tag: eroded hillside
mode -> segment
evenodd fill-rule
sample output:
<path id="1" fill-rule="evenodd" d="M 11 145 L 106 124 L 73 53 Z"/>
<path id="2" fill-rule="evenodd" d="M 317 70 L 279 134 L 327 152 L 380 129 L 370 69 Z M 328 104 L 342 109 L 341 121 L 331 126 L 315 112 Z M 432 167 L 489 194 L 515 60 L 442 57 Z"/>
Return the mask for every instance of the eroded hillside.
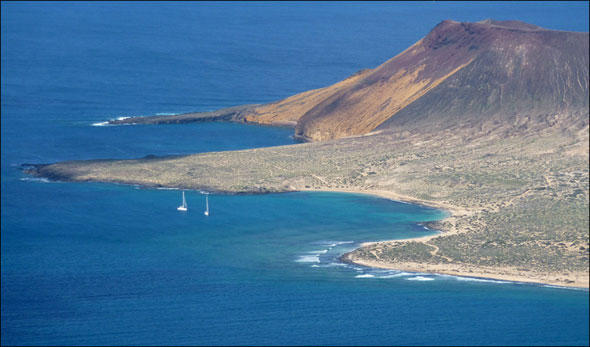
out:
<path id="1" fill-rule="evenodd" d="M 441 22 L 424 38 L 377 68 L 368 70 L 332 86 L 300 94 L 279 102 L 258 107 L 246 119 L 252 122 L 270 123 L 284 121 L 296 124 L 295 135 L 306 140 L 320 141 L 368 133 L 376 129 L 383 129 L 421 120 L 420 126 L 448 125 L 450 120 L 456 123 L 490 122 L 524 113 L 529 117 L 545 116 L 557 112 L 588 107 L 588 34 L 547 30 L 517 21 L 487 21 L 477 23 Z"/>

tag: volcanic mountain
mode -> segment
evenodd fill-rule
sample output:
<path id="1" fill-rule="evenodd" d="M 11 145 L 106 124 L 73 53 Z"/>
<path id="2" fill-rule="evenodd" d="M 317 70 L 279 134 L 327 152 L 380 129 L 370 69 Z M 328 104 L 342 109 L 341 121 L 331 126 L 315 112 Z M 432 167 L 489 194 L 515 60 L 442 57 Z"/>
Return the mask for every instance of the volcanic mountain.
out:
<path id="1" fill-rule="evenodd" d="M 474 23 L 462 23 L 446 20 L 437 25 L 429 34 L 398 55 L 375 68 L 364 70 L 334 85 L 302 93 L 277 102 L 251 108 L 242 116 L 246 121 L 266 124 L 295 123 L 295 136 L 312 141 L 320 141 L 364 134 L 377 130 L 394 129 L 399 126 L 405 128 L 428 128 L 434 130 L 440 127 L 468 125 L 480 127 L 487 123 L 518 122 L 530 126 L 537 124 L 551 124 L 564 114 L 577 116 L 567 122 L 587 122 L 581 115 L 588 114 L 589 76 L 589 34 L 550 30 L 518 21 L 502 21 L 486 20 Z"/>
<path id="2" fill-rule="evenodd" d="M 588 124 L 589 74 L 589 33 L 549 30 L 519 21 L 496 21 L 490 19 L 474 23 L 461 23 L 449 20 L 442 21 L 426 36 L 401 53 L 375 68 L 363 70 L 336 84 L 323 88 L 307 91 L 270 104 L 237 106 L 210 112 L 192 113 L 170 116 L 137 117 L 109 122 L 113 124 L 140 123 L 178 123 L 214 120 L 230 120 L 275 125 L 295 125 L 295 137 L 310 141 L 320 141 L 367 134 L 375 131 L 426 132 L 457 128 L 500 129 L 505 132 L 523 128 L 535 131 L 558 124 L 563 128 L 583 129 Z"/>

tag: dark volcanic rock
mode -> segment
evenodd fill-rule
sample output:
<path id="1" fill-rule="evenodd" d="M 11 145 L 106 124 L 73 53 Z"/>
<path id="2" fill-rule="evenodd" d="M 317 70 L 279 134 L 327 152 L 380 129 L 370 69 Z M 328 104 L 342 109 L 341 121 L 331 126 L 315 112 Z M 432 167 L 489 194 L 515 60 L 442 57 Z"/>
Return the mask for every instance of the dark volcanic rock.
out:
<path id="1" fill-rule="evenodd" d="M 160 124 L 177 124 L 197 122 L 208 121 L 242 121 L 245 114 L 249 113 L 252 108 L 257 105 L 241 105 L 208 112 L 198 112 L 164 116 L 150 116 L 134 117 L 109 121 L 108 124 L 113 125 Z"/>

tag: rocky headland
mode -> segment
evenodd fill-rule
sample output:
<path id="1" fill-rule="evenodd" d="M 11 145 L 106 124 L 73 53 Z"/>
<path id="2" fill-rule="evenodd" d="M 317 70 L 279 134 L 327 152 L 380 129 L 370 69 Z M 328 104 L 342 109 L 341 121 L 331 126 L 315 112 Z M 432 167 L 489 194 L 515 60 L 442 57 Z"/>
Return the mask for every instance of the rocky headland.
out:
<path id="1" fill-rule="evenodd" d="M 441 234 L 423 239 L 372 243 L 346 255 L 344 259 L 369 266 L 588 287 L 589 245 L 589 150 L 589 34 L 549 30 L 522 22 L 486 20 L 478 23 L 441 22 L 425 37 L 401 53 L 376 68 L 364 70 L 334 85 L 301 93 L 271 104 L 239 106 L 212 112 L 152 117 L 139 117 L 116 121 L 111 124 L 172 123 L 218 120 L 294 126 L 295 136 L 310 142 L 293 145 L 236 151 L 206 153 L 177 157 L 112 160 L 72 161 L 30 167 L 27 171 L 34 175 L 69 181 L 96 181 L 212 190 L 231 193 L 260 193 L 305 190 L 321 190 L 362 192 L 444 208 L 453 213 L 450 217 L 434 224 Z"/>

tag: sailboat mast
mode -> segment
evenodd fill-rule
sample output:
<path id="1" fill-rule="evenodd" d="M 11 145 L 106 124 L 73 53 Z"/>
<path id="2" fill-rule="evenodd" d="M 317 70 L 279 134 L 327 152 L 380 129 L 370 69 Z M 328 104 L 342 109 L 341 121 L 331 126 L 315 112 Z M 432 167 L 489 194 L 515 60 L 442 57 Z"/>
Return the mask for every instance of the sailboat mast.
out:
<path id="1" fill-rule="evenodd" d="M 182 211 L 187 211 L 187 206 L 186 202 L 185 193 L 186 192 L 182 191 L 182 205 L 177 208 L 177 210 Z"/>

